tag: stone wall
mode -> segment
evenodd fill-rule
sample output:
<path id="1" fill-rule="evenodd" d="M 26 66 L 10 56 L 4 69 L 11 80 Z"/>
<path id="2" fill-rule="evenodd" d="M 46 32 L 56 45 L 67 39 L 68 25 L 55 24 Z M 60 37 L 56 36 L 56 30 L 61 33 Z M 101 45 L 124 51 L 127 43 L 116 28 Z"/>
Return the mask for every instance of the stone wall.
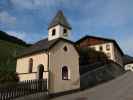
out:
<path id="1" fill-rule="evenodd" d="M 125 72 L 123 68 L 120 66 L 114 63 L 109 63 L 111 64 L 107 64 L 100 67 L 94 70 L 88 72 L 82 75 L 81 74 L 80 81 L 81 89 L 85 89 L 99 84 L 113 79 L 119 76 Z"/>

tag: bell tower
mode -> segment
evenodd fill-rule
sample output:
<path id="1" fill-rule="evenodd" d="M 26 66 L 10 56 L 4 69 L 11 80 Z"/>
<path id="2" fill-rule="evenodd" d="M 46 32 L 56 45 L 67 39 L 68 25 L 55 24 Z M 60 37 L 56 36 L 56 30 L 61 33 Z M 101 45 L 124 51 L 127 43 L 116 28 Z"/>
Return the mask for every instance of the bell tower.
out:
<path id="1" fill-rule="evenodd" d="M 70 25 L 64 15 L 62 11 L 60 10 L 59 10 L 56 15 L 51 22 L 48 27 L 48 40 L 51 40 L 59 38 L 63 38 L 68 39 L 69 38 L 71 29 L 72 29 Z"/>

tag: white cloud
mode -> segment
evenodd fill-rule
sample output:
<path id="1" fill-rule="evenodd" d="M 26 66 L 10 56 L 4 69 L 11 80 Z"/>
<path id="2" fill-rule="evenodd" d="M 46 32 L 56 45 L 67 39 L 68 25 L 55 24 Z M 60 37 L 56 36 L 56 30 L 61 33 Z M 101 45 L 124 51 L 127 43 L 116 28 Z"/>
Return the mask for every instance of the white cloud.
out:
<path id="1" fill-rule="evenodd" d="M 25 40 L 27 36 L 28 35 L 24 32 L 19 33 L 21 32 L 9 31 L 7 31 L 7 35 L 8 33 L 9 35 L 17 37 L 23 40 Z"/>
<path id="2" fill-rule="evenodd" d="M 11 26 L 15 25 L 16 21 L 16 17 L 12 16 L 7 12 L 6 11 L 2 11 L 1 13 L 0 11 L 0 24 L 2 27 L 5 26 Z"/>
<path id="3" fill-rule="evenodd" d="M 6 33 L 12 36 L 18 37 L 18 38 L 23 40 L 27 42 L 28 43 L 34 43 L 42 39 L 46 38 L 48 37 L 44 35 L 43 37 L 40 33 L 40 35 L 35 33 L 19 32 L 13 31 L 6 31 Z"/>

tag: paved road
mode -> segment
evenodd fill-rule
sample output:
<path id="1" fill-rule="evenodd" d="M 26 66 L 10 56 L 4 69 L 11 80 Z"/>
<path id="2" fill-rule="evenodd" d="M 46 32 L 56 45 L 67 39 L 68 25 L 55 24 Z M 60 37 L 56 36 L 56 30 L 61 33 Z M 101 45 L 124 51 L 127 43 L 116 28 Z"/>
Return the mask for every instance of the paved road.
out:
<path id="1" fill-rule="evenodd" d="M 76 93 L 63 96 L 52 99 L 53 100 L 133 100 L 133 72 L 128 72 L 123 75 L 119 77 L 118 78 L 106 83 L 93 88 L 89 89 Z"/>

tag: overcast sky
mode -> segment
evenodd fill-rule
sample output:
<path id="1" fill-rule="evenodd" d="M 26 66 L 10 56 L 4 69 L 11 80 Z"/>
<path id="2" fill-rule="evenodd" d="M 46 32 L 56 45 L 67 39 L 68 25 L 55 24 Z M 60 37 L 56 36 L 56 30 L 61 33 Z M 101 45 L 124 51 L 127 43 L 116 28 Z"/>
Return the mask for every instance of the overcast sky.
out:
<path id="1" fill-rule="evenodd" d="M 124 52 L 133 56 L 133 0 L 0 0 L 0 30 L 2 30 L 8 32 L 9 34 L 14 35 L 28 42 L 33 43 L 43 38 L 47 38 L 47 30 L 49 22 L 50 22 L 57 12 L 59 10 L 63 10 L 64 13 L 72 27 L 72 35 L 71 39 L 75 41 L 76 40 L 87 34 L 88 35 L 92 35 L 110 38 L 112 38 L 116 40 Z"/>

